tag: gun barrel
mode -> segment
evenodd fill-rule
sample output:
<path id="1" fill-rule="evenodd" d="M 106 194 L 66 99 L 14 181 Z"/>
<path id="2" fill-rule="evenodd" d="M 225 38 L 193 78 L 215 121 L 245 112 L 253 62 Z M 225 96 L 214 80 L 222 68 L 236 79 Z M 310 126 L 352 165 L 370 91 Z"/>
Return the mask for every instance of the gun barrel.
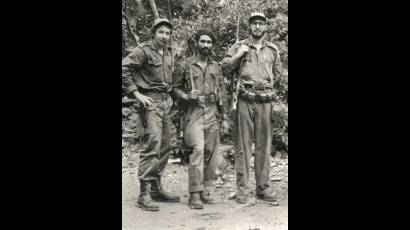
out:
<path id="1" fill-rule="evenodd" d="M 195 90 L 195 83 L 192 76 L 192 72 L 190 67 L 188 63 L 189 73 L 189 77 L 191 88 L 191 90 Z"/>

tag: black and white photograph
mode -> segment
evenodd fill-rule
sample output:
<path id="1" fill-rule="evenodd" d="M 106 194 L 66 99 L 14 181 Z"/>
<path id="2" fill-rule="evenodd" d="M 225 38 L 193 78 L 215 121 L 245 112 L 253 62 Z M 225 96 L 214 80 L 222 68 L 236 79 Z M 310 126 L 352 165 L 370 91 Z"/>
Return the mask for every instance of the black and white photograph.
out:
<path id="1" fill-rule="evenodd" d="M 288 0 L 122 0 L 122 229 L 175 230 L 288 230 Z"/>

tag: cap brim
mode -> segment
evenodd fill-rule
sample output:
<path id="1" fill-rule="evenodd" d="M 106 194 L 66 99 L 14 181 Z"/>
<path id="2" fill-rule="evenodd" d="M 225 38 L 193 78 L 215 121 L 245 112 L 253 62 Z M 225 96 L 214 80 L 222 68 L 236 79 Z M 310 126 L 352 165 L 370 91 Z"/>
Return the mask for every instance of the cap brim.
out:
<path id="1" fill-rule="evenodd" d="M 162 25 L 165 25 L 172 29 L 173 29 L 172 24 L 171 24 L 168 22 L 163 21 L 161 22 L 160 22 L 153 27 L 153 29 L 157 28 Z"/>
<path id="2" fill-rule="evenodd" d="M 256 19 L 260 19 L 264 21 L 264 22 L 268 21 L 266 19 L 266 17 L 261 16 L 257 15 L 249 18 L 249 24 L 252 20 Z"/>

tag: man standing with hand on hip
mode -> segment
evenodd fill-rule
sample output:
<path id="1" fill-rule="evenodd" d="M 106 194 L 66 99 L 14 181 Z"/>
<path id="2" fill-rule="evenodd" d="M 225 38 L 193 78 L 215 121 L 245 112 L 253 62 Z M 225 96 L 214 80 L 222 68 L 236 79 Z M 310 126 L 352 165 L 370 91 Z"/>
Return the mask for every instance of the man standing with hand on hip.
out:
<path id="1" fill-rule="evenodd" d="M 170 144 L 170 136 L 171 120 L 169 116 L 173 102 L 170 93 L 172 89 L 171 84 L 173 65 L 173 58 L 171 54 L 171 48 L 167 45 L 171 35 L 172 27 L 171 23 L 166 19 L 155 19 L 152 31 L 154 37 L 146 42 L 142 43 L 136 48 L 126 57 L 122 60 L 122 81 L 127 93 L 132 94 L 139 102 L 142 108 L 140 115 L 144 123 L 145 128 L 144 135 L 144 142 L 147 148 L 140 153 L 140 158 L 138 175 L 140 183 L 140 194 L 138 200 L 138 204 L 143 210 L 152 211 L 159 211 L 159 206 L 151 201 L 153 199 L 158 201 L 173 202 L 179 202 L 179 197 L 165 192 L 161 183 L 161 177 L 168 161 L 170 152 L 165 150 Z"/>

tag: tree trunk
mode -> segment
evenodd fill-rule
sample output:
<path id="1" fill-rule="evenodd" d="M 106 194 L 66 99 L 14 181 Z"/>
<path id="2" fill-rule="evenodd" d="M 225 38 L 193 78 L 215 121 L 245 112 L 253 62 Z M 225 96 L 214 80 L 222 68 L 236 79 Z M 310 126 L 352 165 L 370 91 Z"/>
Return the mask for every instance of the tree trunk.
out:
<path id="1" fill-rule="evenodd" d="M 137 7 L 137 15 L 141 16 L 141 14 L 142 16 L 144 12 L 144 8 L 142 4 L 142 0 L 135 0 L 135 3 Z"/>
<path id="2" fill-rule="evenodd" d="M 132 37 L 136 44 L 137 46 L 139 43 L 139 38 L 132 30 L 131 24 L 127 15 L 123 12 L 122 11 L 122 15 L 126 21 L 127 28 L 129 32 L 132 36 Z"/>
<path id="3" fill-rule="evenodd" d="M 159 15 L 158 10 L 156 5 L 155 0 L 149 0 L 149 3 L 151 7 L 154 14 L 155 19 L 159 19 Z"/>
<path id="4" fill-rule="evenodd" d="M 171 21 L 172 15 L 170 3 L 170 0 L 167 0 L 168 4 L 168 17 Z"/>

